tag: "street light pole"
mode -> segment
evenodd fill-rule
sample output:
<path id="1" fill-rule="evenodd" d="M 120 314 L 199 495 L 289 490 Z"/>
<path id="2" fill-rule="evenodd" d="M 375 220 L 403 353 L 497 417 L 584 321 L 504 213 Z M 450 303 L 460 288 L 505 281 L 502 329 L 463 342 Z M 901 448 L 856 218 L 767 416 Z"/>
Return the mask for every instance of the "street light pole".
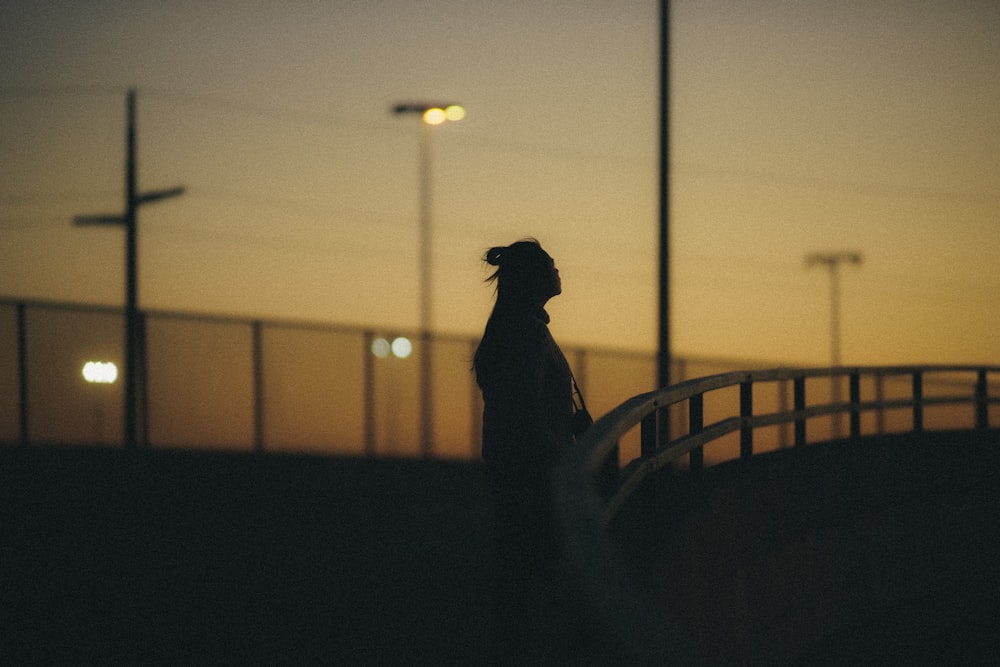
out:
<path id="1" fill-rule="evenodd" d="M 811 267 L 817 264 L 828 267 L 830 278 L 830 327 L 831 335 L 830 364 L 832 368 L 841 367 L 841 341 L 840 304 L 841 296 L 840 289 L 839 270 L 841 265 L 846 263 L 857 265 L 862 264 L 862 254 L 857 252 L 839 251 L 837 252 L 817 252 L 808 254 L 805 259 L 806 266 Z M 840 383 L 838 378 L 832 376 L 832 402 L 836 404 L 840 402 Z M 838 415 L 833 416 L 833 437 L 837 438 L 840 434 L 840 427 Z"/>
<path id="2" fill-rule="evenodd" d="M 140 205 L 178 196 L 184 193 L 183 187 L 139 194 L 137 184 L 136 111 L 136 89 L 130 89 L 127 94 L 126 105 L 126 132 L 125 199 L 124 214 L 119 215 L 111 214 L 74 217 L 74 225 L 121 225 L 125 227 L 126 263 L 125 347 L 124 392 L 124 447 L 138 447 L 138 407 L 140 393 L 145 404 L 145 349 L 141 314 L 138 307 L 137 262 L 137 213 Z"/>
<path id="3" fill-rule="evenodd" d="M 431 136 L 432 126 L 421 122 L 418 133 L 419 211 L 418 215 L 419 235 L 419 328 L 422 337 L 428 336 L 432 323 L 432 250 L 432 173 Z M 424 345 L 429 341 L 423 340 Z"/>
<path id="4" fill-rule="evenodd" d="M 818 252 L 808 254 L 805 259 L 806 266 L 810 267 L 819 264 L 828 268 L 830 276 L 830 301 L 831 315 L 830 319 L 831 335 L 831 366 L 836 367 L 841 365 L 840 340 L 841 335 L 840 324 L 840 290 L 839 273 L 840 265 L 846 263 L 857 265 L 862 264 L 862 255 L 857 252 L 839 251 L 841 252 Z"/>
<path id="5" fill-rule="evenodd" d="M 462 120 L 465 116 L 465 109 L 460 105 L 453 103 L 427 102 L 403 102 L 392 106 L 392 112 L 397 115 L 410 114 L 418 115 L 421 121 L 418 131 L 419 208 L 418 215 L 419 239 L 419 326 L 421 346 L 420 365 L 420 445 L 424 457 L 430 456 L 433 450 L 433 363 L 431 338 L 432 316 L 432 167 L 431 140 L 433 127 L 448 121 Z"/>

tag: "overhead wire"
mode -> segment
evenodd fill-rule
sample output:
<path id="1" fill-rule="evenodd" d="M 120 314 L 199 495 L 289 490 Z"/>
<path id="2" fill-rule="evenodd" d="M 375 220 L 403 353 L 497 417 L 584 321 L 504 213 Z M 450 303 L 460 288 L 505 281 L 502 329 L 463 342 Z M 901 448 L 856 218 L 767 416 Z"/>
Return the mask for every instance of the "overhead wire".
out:
<path id="1" fill-rule="evenodd" d="M 991 204 L 999 202 L 1000 197 L 990 193 L 962 193 L 938 191 L 908 185 L 828 179 L 801 174 L 789 175 L 765 170 L 739 169 L 684 162 L 671 165 L 675 178 L 722 178 L 735 181 L 766 183 L 775 186 L 848 191 L 866 195 L 889 195 Z M 246 114 L 295 124 L 369 131 L 403 133 L 412 130 L 397 123 L 364 122 L 326 113 L 264 106 L 209 96 L 156 88 L 141 88 L 143 93 L 161 101 L 212 109 L 220 112 Z M 191 196 L 249 202 L 254 206 L 292 213 L 297 217 L 327 222 L 335 218 L 340 224 L 367 225 L 373 222 L 373 211 L 339 209 L 321 202 L 290 198 L 276 198 L 221 188 L 195 188 L 190 189 Z M 647 157 L 624 156 L 547 144 L 537 144 L 500 140 L 467 131 L 449 138 L 452 142 L 557 159 L 616 165 L 623 168 L 656 169 L 653 160 Z M 123 94 L 127 88 L 106 86 L 67 86 L 63 87 L 0 87 L 0 96 L 77 96 Z M 0 194 L 0 206 L 23 206 L 48 203 L 93 200 L 117 195 L 109 192 L 95 193 L 62 193 Z M 605 257 L 610 253 L 621 258 L 633 258 L 637 250 L 630 238 L 619 244 L 602 243 L 601 252 Z M 933 278 L 924 287 L 951 285 L 946 289 L 994 290 L 992 286 L 971 285 Z M 737 264 L 746 265 L 746 260 L 723 262 L 712 256 L 715 269 L 733 275 Z M 214 238 L 253 239 L 240 230 L 212 232 Z M 17 221 L 0 218 L 0 227 L 10 229 L 34 224 L 19 216 Z M 913 277 L 896 274 L 890 279 L 904 286 L 913 284 Z M 396 216 L 386 215 L 380 224 L 388 225 L 396 222 Z M 564 243 L 583 245 L 583 241 L 568 235 Z M 802 280 L 789 278 L 783 284 L 799 285 Z M 363 246 L 366 252 L 373 252 L 376 245 Z M 31 221 L 49 219 L 45 216 L 32 216 Z M 776 264 L 764 269 L 771 271 L 784 265 Z M 680 255 L 675 261 L 693 261 Z M 316 247 L 309 242 L 303 241 L 312 251 Z M 268 243 L 275 243 L 278 237 L 269 237 Z"/>

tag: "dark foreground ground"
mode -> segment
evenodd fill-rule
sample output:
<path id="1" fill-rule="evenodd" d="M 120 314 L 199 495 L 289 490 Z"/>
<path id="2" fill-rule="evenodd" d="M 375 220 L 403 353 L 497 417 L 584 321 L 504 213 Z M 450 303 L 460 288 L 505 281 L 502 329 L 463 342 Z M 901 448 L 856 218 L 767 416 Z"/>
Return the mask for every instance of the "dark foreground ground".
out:
<path id="1" fill-rule="evenodd" d="M 377 461 L 181 452 L 9 447 L 0 450 L 0 664 L 482 664 L 485 660 L 488 583 L 490 579 L 490 507 L 481 467 L 469 464 L 411 461 Z"/>
<path id="2" fill-rule="evenodd" d="M 685 475 L 675 475 L 669 492 L 661 494 L 656 540 L 631 559 L 644 593 L 670 612 L 664 626 L 686 665 L 991 665 L 1000 664 L 1000 431 L 874 437 L 857 442 L 830 443 L 776 452 L 707 469 L 698 482 Z"/>
<path id="3" fill-rule="evenodd" d="M 491 567 L 490 502 L 481 465 L 448 462 L 367 460 L 171 451 L 138 452 L 92 448 L 0 446 L 0 664 L 190 664 L 487 665 Z M 659 498 L 661 523 L 656 544 L 630 545 L 645 592 L 665 608 L 664 632 L 694 664 L 995 664 L 1000 650 L 1000 445 L 995 431 L 984 438 L 941 436 L 918 443 L 899 441 L 809 447 L 709 469 L 697 484 L 679 475 Z M 621 664 L 596 635 L 581 638 L 581 650 L 561 664 Z"/>

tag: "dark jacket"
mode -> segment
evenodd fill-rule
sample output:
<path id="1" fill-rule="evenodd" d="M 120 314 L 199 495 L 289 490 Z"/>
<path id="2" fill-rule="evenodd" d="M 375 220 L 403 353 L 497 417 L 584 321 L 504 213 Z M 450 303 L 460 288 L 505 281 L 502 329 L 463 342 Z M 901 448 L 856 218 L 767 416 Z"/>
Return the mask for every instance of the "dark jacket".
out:
<path id="1" fill-rule="evenodd" d="M 573 407 L 572 376 L 568 363 L 548 330 L 548 314 L 541 308 L 534 311 L 495 312 L 488 323 L 476 357 L 477 381 L 483 393 L 484 406 L 482 456 L 490 468 L 500 467 L 515 471 L 547 472 L 555 462 L 561 449 L 573 443 L 572 424 Z"/>

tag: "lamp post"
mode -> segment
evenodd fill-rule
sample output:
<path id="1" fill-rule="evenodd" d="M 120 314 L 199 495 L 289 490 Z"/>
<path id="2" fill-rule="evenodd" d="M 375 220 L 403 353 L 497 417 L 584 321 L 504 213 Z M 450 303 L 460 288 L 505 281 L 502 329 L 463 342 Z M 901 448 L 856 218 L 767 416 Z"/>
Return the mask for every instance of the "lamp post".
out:
<path id="1" fill-rule="evenodd" d="M 841 360 L 840 290 L 839 273 L 840 265 L 846 263 L 857 265 L 862 264 L 862 256 L 860 252 L 840 251 L 836 252 L 817 252 L 808 254 L 805 259 L 807 268 L 818 264 L 828 268 L 830 277 L 830 317 L 831 339 L 830 363 L 832 368 L 840 367 Z M 840 384 L 838 378 L 832 376 L 832 403 L 839 403 L 840 395 Z M 833 437 L 837 438 L 840 434 L 839 415 L 833 415 Z"/>
<path id="2" fill-rule="evenodd" d="M 391 107 L 394 115 L 416 115 L 420 120 L 418 140 L 419 210 L 418 216 L 419 238 L 419 328 L 421 345 L 420 394 L 420 446 L 425 457 L 432 453 L 433 429 L 432 399 L 433 369 L 431 345 L 432 307 L 432 192 L 431 139 L 433 127 L 451 121 L 459 121 L 465 118 L 466 111 L 460 104 L 446 102 L 401 102 Z"/>

